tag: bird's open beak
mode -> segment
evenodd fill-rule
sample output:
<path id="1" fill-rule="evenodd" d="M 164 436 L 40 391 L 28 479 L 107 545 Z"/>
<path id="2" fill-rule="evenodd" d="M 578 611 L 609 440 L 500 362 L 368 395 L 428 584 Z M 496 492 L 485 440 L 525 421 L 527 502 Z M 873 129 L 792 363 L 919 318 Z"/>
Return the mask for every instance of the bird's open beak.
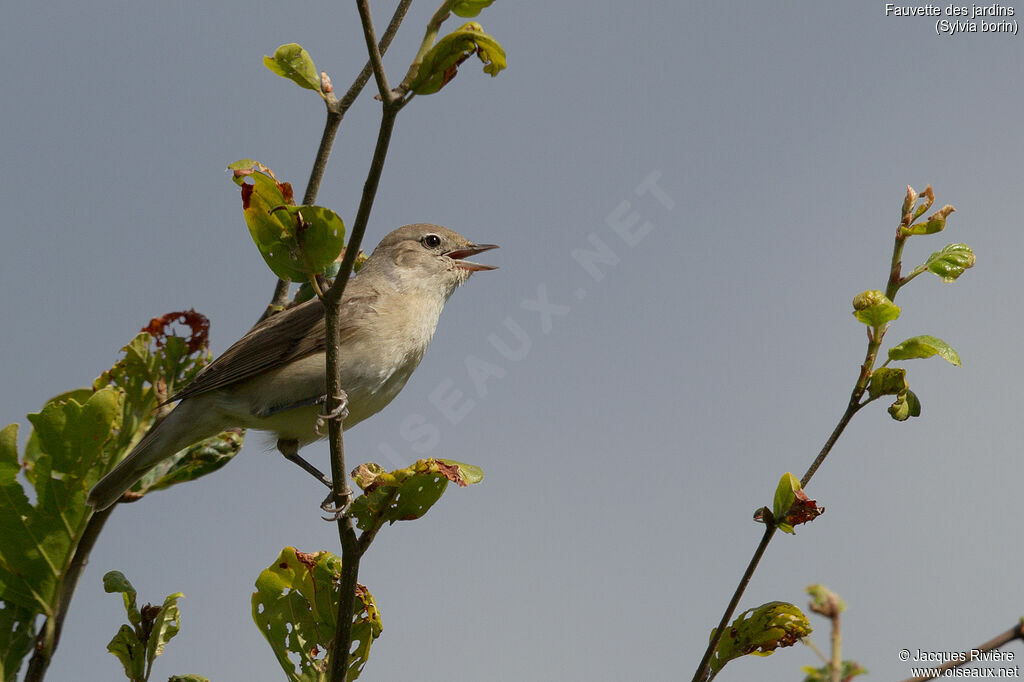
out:
<path id="1" fill-rule="evenodd" d="M 479 264 L 468 261 L 462 259 L 493 249 L 498 248 L 498 245 L 488 244 L 472 245 L 467 247 L 450 251 L 446 255 L 450 258 L 456 261 L 456 266 L 462 269 L 470 271 L 481 271 L 497 269 L 497 266 Z"/>

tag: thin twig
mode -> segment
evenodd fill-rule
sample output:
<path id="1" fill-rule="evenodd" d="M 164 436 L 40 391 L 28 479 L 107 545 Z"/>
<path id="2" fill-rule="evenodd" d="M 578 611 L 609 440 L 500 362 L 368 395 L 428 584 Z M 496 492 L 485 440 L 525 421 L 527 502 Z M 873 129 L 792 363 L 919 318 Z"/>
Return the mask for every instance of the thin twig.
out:
<path id="1" fill-rule="evenodd" d="M 829 664 L 830 674 L 830 682 L 841 682 L 842 669 L 841 628 L 841 617 L 839 608 L 833 605 L 832 612 L 830 616 L 831 622 L 831 659 Z"/>
<path id="2" fill-rule="evenodd" d="M 703 682 L 710 666 L 710 661 L 727 627 L 752 576 L 776 530 L 774 523 L 769 523 L 763 536 L 720 621 L 717 629 L 710 641 L 696 673 L 693 678 L 693 682 Z M 801 481 L 801 487 L 806 488 L 811 478 L 829 453 L 852 418 L 863 405 L 859 401 L 858 389 L 856 387 L 846 410 Z"/>
<path id="3" fill-rule="evenodd" d="M 345 114 L 354 102 L 368 81 L 373 71 L 372 63 L 369 59 L 342 98 L 338 99 L 331 93 L 327 93 L 325 100 L 327 107 L 327 116 L 324 129 L 303 198 L 303 205 L 311 205 L 315 203 L 339 127 Z M 383 55 L 389 47 L 408 11 L 412 0 L 400 0 L 388 26 L 381 38 L 378 47 L 379 54 Z M 283 279 L 278 279 L 272 300 L 259 319 L 261 321 L 285 307 L 289 301 L 290 281 Z"/>
<path id="4" fill-rule="evenodd" d="M 352 104 L 373 73 L 372 63 L 368 60 L 355 81 L 343 97 L 339 100 L 338 108 L 342 116 Z M 379 42 L 379 50 L 382 55 L 386 52 L 407 12 L 412 0 L 401 0 L 389 24 Z"/>
<path id="5" fill-rule="evenodd" d="M 285 308 L 289 302 L 290 290 L 290 280 L 278 278 L 272 299 L 263 313 L 257 321 L 257 324 L 277 312 Z"/>
<path id="6" fill-rule="evenodd" d="M 741 579 L 739 584 L 723 616 L 718 625 L 693 678 L 693 682 L 704 682 L 710 666 L 711 659 L 721 638 L 728 627 L 732 616 L 746 587 L 749 583 L 767 547 L 776 531 L 774 523 L 766 526 L 763 536 Z"/>
<path id="7" fill-rule="evenodd" d="M 981 653 L 988 652 L 1000 648 L 1017 639 L 1024 641 L 1024 618 L 1018 624 L 997 636 L 971 650 Z M 965 657 L 970 660 L 956 661 L 950 661 L 936 668 L 931 676 L 924 676 L 909 678 L 903 682 L 922 682 L 942 676 L 946 670 L 963 666 L 978 659 L 972 654 Z"/>
<path id="8" fill-rule="evenodd" d="M 40 630 L 49 642 L 39 641 L 28 665 L 24 682 L 38 682 L 42 680 L 58 645 L 66 615 L 79 579 L 103 527 L 116 504 L 101 511 L 95 512 L 88 521 L 60 585 L 60 594 L 56 611 L 52 619 L 47 621 Z"/>
<path id="9" fill-rule="evenodd" d="M 396 97 L 391 91 L 382 62 L 382 55 L 377 42 L 374 29 L 368 0 L 357 0 L 357 5 L 359 12 L 370 60 L 380 96 L 385 105 L 390 104 Z"/>
<path id="10" fill-rule="evenodd" d="M 341 407 L 344 394 L 340 369 L 340 314 L 342 298 L 365 232 L 387 153 L 395 120 L 402 104 L 400 98 L 389 90 L 367 0 L 356 0 L 372 66 L 383 105 L 379 134 L 359 205 L 339 271 L 334 283 L 323 297 L 327 338 L 326 344 L 328 412 L 335 412 Z M 362 551 L 351 516 L 344 512 L 337 520 L 342 553 L 342 570 L 337 618 L 337 629 L 331 653 L 331 679 L 336 682 L 343 682 L 347 679 L 348 657 L 351 646 L 351 630 L 359 563 Z M 338 509 L 347 510 L 352 498 L 345 461 L 342 416 L 329 419 L 329 436 L 334 502 Z"/>
<path id="11" fill-rule="evenodd" d="M 860 402 L 868 388 L 875 363 L 887 325 L 868 329 L 868 343 L 866 353 L 844 414 L 801 480 L 801 487 L 806 489 L 811 479 L 828 455 L 852 418 L 861 409 L 875 398 Z M 767 546 L 774 534 L 774 523 L 770 523 L 729 603 L 717 629 L 711 639 L 693 678 L 693 682 L 704 682 L 710 666 L 710 661 L 739 602 Z M 900 277 L 902 253 L 906 239 L 902 229 L 898 229 L 895 238 L 886 295 L 892 301 L 902 285 Z"/>

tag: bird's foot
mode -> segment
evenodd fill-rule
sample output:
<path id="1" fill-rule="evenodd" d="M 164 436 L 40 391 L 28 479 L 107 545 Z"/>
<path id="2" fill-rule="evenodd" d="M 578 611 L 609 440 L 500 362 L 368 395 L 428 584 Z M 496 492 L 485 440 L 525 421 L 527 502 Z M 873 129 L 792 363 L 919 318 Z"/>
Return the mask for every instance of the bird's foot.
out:
<path id="1" fill-rule="evenodd" d="M 342 518 L 348 511 L 351 506 L 351 497 L 340 507 L 335 505 L 334 500 L 334 494 L 332 490 L 320 505 L 321 510 L 329 515 L 321 518 L 326 521 L 331 522 L 335 522 Z"/>
<path id="2" fill-rule="evenodd" d="M 320 413 L 317 417 L 315 428 L 316 435 L 322 435 L 321 431 L 324 425 L 328 420 L 340 417 L 343 421 L 348 415 L 347 405 L 348 405 L 347 397 L 343 395 L 335 398 L 340 400 L 340 405 L 330 412 Z"/>

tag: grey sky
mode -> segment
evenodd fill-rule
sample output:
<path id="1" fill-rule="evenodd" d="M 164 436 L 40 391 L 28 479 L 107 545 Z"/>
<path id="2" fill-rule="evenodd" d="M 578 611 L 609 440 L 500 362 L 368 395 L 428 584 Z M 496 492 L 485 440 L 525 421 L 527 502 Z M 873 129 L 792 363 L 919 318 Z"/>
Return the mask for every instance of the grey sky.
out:
<path id="1" fill-rule="evenodd" d="M 948 242 L 969 242 L 979 264 L 952 287 L 922 276 L 899 295 L 903 313 L 887 341 L 930 332 L 952 343 L 965 361 L 960 370 L 936 359 L 909 364 L 911 384 L 925 405 L 922 418 L 897 425 L 878 404 L 860 413 L 808 490 L 828 512 L 771 547 L 740 608 L 778 599 L 805 605 L 804 586 L 821 581 L 845 597 L 844 652 L 883 680 L 910 676 L 898 650 L 964 650 L 1011 626 L 1023 614 L 1019 389 L 1023 38 L 1005 34 L 936 35 L 934 18 L 886 17 L 882 2 L 498 2 L 477 19 L 506 47 L 509 69 L 491 80 L 473 60 L 441 94 L 417 98 L 401 113 L 366 240 L 370 245 L 404 222 L 435 222 L 501 248 L 486 259 L 502 269 L 476 276 L 449 301 L 431 350 L 393 406 L 346 436 L 349 459 L 399 466 L 427 454 L 476 463 L 487 472 L 483 485 L 449 493 L 423 520 L 385 528 L 363 562 L 361 580 L 376 594 L 384 622 L 365 680 L 671 680 L 689 677 L 762 531 L 751 519 L 786 470 L 802 475 L 844 408 L 864 350 L 864 329 L 849 315 L 854 294 L 883 286 L 904 186 L 933 184 L 938 203 L 957 206 L 945 234 L 910 241 L 904 262 L 915 264 Z M 211 317 L 213 350 L 220 353 L 255 321 L 274 282 L 248 237 L 225 165 L 240 158 L 257 158 L 302 189 L 319 139 L 324 111 L 317 97 L 267 72 L 260 60 L 282 42 L 301 42 L 342 89 L 366 59 L 354 4 L 353 3 L 10 3 L 0 29 L 8 60 L 1 72 L 6 243 L 0 254 L 3 330 L 2 422 L 22 421 L 54 394 L 92 381 L 150 316 L 193 307 Z M 120 665 L 104 648 L 124 617 L 119 598 L 102 593 L 102 573 L 121 569 L 149 602 L 182 590 L 182 631 L 159 661 L 155 676 L 194 672 L 216 680 L 281 679 L 275 660 L 250 618 L 252 582 L 284 546 L 337 551 L 337 529 L 319 519 L 320 488 L 252 435 L 238 459 L 214 476 L 116 510 L 80 584 L 49 679 L 118 679 Z M 319 200 L 352 222 L 380 116 L 367 91 L 346 119 Z M 803 646 L 733 663 L 720 679 L 793 680 L 816 657 Z M 417 2 L 385 62 L 396 80 L 414 52 L 434 5 Z M 438 429 L 438 445 L 425 454 L 401 437 L 400 424 L 416 414 Z M 594 277 L 571 255 L 597 239 L 618 259 Z M 520 328 L 530 343 L 522 358 L 505 358 L 487 338 L 515 339 L 507 324 Z M 466 417 L 452 424 L 429 395 L 461 390 Z M 490 362 L 502 376 L 475 386 L 466 363 Z M 636 215 L 631 245 L 611 227 Z M 560 307 L 547 318 L 535 310 L 539 295 Z M 816 643 L 827 646 L 826 622 L 814 616 Z M 374 2 L 381 25 L 394 5 Z M 305 452 L 326 465 L 325 444 Z M 636 192 L 648 180 L 662 193 Z"/>

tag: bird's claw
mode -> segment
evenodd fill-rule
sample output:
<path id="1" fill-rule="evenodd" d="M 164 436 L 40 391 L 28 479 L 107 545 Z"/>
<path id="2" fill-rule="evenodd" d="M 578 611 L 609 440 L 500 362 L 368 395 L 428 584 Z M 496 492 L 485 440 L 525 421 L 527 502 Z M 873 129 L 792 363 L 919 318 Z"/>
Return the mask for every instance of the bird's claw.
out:
<path id="1" fill-rule="evenodd" d="M 320 413 L 317 417 L 315 427 L 315 431 L 317 435 L 321 435 L 321 431 L 324 425 L 328 420 L 340 417 L 344 420 L 348 415 L 347 403 L 348 404 L 347 398 L 341 397 L 339 406 L 330 412 Z"/>
<path id="2" fill-rule="evenodd" d="M 351 496 L 341 507 L 335 506 L 334 499 L 334 494 L 332 490 L 320 505 L 321 510 L 329 515 L 322 519 L 329 522 L 335 522 L 342 518 L 348 511 L 351 506 Z"/>

